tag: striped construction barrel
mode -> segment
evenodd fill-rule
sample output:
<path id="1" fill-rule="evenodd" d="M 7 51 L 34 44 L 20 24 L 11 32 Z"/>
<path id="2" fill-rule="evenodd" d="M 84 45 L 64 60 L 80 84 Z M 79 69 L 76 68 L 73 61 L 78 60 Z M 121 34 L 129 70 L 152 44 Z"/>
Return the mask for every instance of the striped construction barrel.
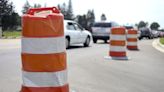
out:
<path id="1" fill-rule="evenodd" d="M 22 37 L 22 55 L 21 53 L 22 61 L 22 72 L 23 82 L 21 92 L 69 92 L 69 89 L 67 79 L 67 72 L 66 57 L 65 40 L 63 24 L 63 15 L 58 11 L 56 7 L 51 7 L 49 8 L 40 8 L 30 9 L 27 14 L 23 15 L 22 20 L 22 30 L 23 28 Z"/>
<path id="2" fill-rule="evenodd" d="M 126 52 L 126 29 L 123 27 L 115 27 L 111 29 L 110 36 L 110 45 L 109 56 L 113 58 L 114 59 L 127 59 Z"/>
<path id="3" fill-rule="evenodd" d="M 137 41 L 138 43 L 137 34 L 138 36 L 138 31 L 134 29 L 129 29 L 127 32 L 127 49 L 132 50 L 138 50 Z"/>

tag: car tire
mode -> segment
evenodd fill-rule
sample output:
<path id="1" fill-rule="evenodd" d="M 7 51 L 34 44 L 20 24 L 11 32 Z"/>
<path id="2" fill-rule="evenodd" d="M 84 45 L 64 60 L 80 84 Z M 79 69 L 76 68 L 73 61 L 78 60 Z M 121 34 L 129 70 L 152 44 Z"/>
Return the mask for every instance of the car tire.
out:
<path id="1" fill-rule="evenodd" d="M 97 43 L 97 39 L 93 38 L 93 43 Z"/>
<path id="2" fill-rule="evenodd" d="M 104 43 L 107 43 L 107 40 L 104 40 Z"/>
<path id="3" fill-rule="evenodd" d="M 88 36 L 85 41 L 84 46 L 84 47 L 88 47 L 90 43 L 90 37 Z"/>
<path id="4" fill-rule="evenodd" d="M 143 39 L 141 38 L 143 37 L 139 37 L 139 40 Z"/>
<path id="5" fill-rule="evenodd" d="M 70 42 L 68 38 L 67 39 L 66 37 L 65 42 L 66 49 L 68 49 L 70 45 Z"/>

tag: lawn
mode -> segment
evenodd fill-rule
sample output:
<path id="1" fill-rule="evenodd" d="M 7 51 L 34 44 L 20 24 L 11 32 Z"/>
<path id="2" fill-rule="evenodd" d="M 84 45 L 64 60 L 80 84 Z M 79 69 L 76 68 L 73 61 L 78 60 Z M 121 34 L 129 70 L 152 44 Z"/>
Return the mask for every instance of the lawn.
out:
<path id="1" fill-rule="evenodd" d="M 160 38 L 160 43 L 164 45 L 164 37 L 162 38 Z"/>
<path id="2" fill-rule="evenodd" d="M 4 37 L 14 37 L 12 38 L 16 37 L 20 37 L 21 35 L 21 31 L 4 31 L 3 33 Z"/>

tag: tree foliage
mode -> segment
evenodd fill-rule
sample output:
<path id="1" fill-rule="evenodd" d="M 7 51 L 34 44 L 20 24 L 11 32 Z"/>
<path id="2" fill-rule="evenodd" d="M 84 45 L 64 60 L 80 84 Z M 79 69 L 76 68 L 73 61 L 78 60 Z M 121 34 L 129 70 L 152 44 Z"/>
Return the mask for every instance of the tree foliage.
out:
<path id="1" fill-rule="evenodd" d="M 95 21 L 95 17 L 94 10 L 88 10 L 87 14 L 82 15 L 78 15 L 76 18 L 77 20 L 76 21 L 81 25 L 83 25 L 81 26 L 88 30 L 91 30 L 91 27 Z"/>
<path id="2" fill-rule="evenodd" d="M 14 10 L 13 11 L 14 7 L 12 2 L 9 2 L 9 0 L 0 0 L 0 26 L 2 23 L 1 19 L 2 21 L 2 17 L 3 17 L 7 15 L 11 15 L 12 14 Z"/>
<path id="3" fill-rule="evenodd" d="M 21 24 L 20 21 L 20 16 L 18 15 L 19 14 L 14 12 L 10 15 L 4 15 L 2 18 L 2 30 L 14 29 L 14 31 L 17 27 L 17 26 Z"/>
<path id="4" fill-rule="evenodd" d="M 69 0 L 68 5 L 68 7 L 64 2 L 62 5 L 58 4 L 58 8 L 64 16 L 64 19 L 73 20 L 74 18 L 73 10 L 72 6 L 72 2 L 73 1 Z"/>
<path id="5" fill-rule="evenodd" d="M 34 4 L 33 8 L 40 8 L 43 7 L 39 4 Z"/>
<path id="6" fill-rule="evenodd" d="M 27 0 L 26 1 L 26 3 L 24 4 L 22 12 L 24 14 L 28 12 L 26 11 L 30 10 L 28 9 L 32 7 Z"/>
<path id="7" fill-rule="evenodd" d="M 148 22 L 140 21 L 138 25 L 138 28 L 147 27 L 148 26 Z"/>
<path id="8" fill-rule="evenodd" d="M 151 29 L 154 30 L 159 30 L 157 29 L 161 26 L 156 22 L 153 22 L 150 26 Z"/>
<path id="9" fill-rule="evenodd" d="M 0 3 L 0 26 L 2 26 L 2 30 L 4 31 L 10 29 L 16 29 L 19 24 L 20 26 L 20 16 L 14 11 L 14 7 L 13 3 L 8 0 L 1 0 Z"/>
<path id="10" fill-rule="evenodd" d="M 101 21 L 106 21 L 107 19 L 105 14 L 102 14 L 101 17 Z"/>

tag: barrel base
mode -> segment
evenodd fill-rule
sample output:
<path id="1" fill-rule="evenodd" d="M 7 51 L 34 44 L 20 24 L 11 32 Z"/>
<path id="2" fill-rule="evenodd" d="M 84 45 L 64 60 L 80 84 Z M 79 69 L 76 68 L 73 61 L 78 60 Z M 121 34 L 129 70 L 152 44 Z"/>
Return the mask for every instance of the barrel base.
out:
<path id="1" fill-rule="evenodd" d="M 117 57 L 105 56 L 104 58 L 107 60 L 129 60 L 130 58 L 126 56 L 124 57 Z"/>

